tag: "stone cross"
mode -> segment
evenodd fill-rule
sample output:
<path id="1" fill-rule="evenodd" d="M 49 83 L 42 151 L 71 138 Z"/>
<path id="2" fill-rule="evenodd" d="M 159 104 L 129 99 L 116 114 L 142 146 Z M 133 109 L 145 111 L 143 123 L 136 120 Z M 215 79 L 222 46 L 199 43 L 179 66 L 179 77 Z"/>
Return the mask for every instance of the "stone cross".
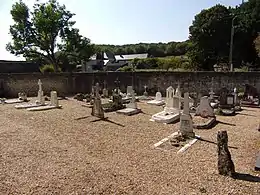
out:
<path id="1" fill-rule="evenodd" d="M 189 93 L 184 93 L 184 108 L 183 112 L 180 117 L 180 129 L 179 131 L 182 136 L 186 137 L 195 137 L 195 133 L 193 131 L 193 124 L 191 116 L 189 112 Z"/>
<path id="2" fill-rule="evenodd" d="M 190 114 L 189 109 L 189 93 L 184 93 L 184 105 L 183 114 Z"/>
<path id="3" fill-rule="evenodd" d="M 38 80 L 39 90 L 40 91 L 42 91 L 42 83 L 40 79 Z"/>
<path id="4" fill-rule="evenodd" d="M 239 104 L 238 99 L 238 95 L 237 90 L 238 89 L 234 88 L 234 94 L 233 92 L 234 96 L 234 100 L 236 106 L 237 105 Z"/>
<path id="5" fill-rule="evenodd" d="M 99 98 L 100 96 L 99 92 L 100 88 L 99 83 L 96 83 L 95 90 L 95 97 Z"/>
<path id="6" fill-rule="evenodd" d="M 117 78 L 115 82 L 114 81 L 115 84 L 117 89 L 119 89 L 120 85 L 120 82 L 118 78 Z"/>
<path id="7" fill-rule="evenodd" d="M 38 95 L 37 99 L 38 97 L 37 103 L 44 104 L 45 102 L 44 96 L 42 95 L 44 95 L 42 89 L 42 83 L 40 79 L 38 81 L 39 88 Z"/>
<path id="8" fill-rule="evenodd" d="M 143 94 L 144 96 L 148 96 L 147 89 L 148 86 L 146 84 L 144 87 L 145 90 Z"/>
<path id="9" fill-rule="evenodd" d="M 127 104 L 127 108 L 137 109 L 137 103 L 136 103 L 134 90 L 132 90 L 130 94 L 131 94 L 131 97 L 130 102 L 131 103 Z"/>

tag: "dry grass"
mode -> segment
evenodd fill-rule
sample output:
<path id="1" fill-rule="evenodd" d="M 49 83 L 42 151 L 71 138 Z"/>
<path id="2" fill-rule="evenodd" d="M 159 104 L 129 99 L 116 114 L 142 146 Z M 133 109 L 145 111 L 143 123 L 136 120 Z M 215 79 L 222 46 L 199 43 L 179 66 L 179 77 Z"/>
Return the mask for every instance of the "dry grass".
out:
<path id="1" fill-rule="evenodd" d="M 24 110 L 16 110 L 13 105 L 0 105 L 0 146 L 1 150 L 0 163 L 0 194 L 139 194 L 162 194 L 177 195 L 204 194 L 216 195 L 227 194 L 249 194 L 256 195 L 260 194 L 260 183 L 234 179 L 221 176 L 217 174 L 217 149 L 215 144 L 204 141 L 197 142 L 183 154 L 179 155 L 171 151 L 162 151 L 151 147 L 157 142 L 178 130 L 179 123 L 166 125 L 150 122 L 150 115 L 162 109 L 158 107 L 149 106 L 143 103 L 138 103 L 145 113 L 129 117 L 112 113 L 106 114 L 112 122 L 121 123 L 121 126 L 104 121 L 92 122 L 92 117 L 80 120 L 75 119 L 84 116 L 90 116 L 91 108 L 82 107 L 79 102 L 63 100 L 59 102 L 65 108 L 40 112 L 31 112 Z M 237 148 L 229 148 L 238 173 L 257 175 L 253 171 L 256 153 L 260 150 L 256 147 L 260 140 L 260 134 L 257 130 L 260 114 L 260 110 L 247 108 L 242 114 L 232 117 L 217 116 L 218 121 L 235 124 L 235 126 L 220 123 L 212 130 L 195 130 L 196 134 L 207 140 L 215 142 L 217 130 L 227 130 L 229 137 L 229 145 Z"/>

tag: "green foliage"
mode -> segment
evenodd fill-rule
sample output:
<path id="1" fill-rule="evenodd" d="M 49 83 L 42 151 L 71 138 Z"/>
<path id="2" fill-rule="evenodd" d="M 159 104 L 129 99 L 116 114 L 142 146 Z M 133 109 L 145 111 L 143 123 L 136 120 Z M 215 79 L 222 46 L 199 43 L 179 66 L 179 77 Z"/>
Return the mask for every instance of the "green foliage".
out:
<path id="1" fill-rule="evenodd" d="M 14 24 L 10 26 L 10 33 L 12 37 L 12 42 L 7 44 L 6 49 L 17 56 L 22 55 L 28 60 L 39 61 L 48 64 L 53 64 L 55 71 L 58 71 L 59 60 L 55 54 L 57 50 L 61 52 L 62 60 L 66 56 L 70 56 L 69 61 L 80 61 L 81 59 L 86 60 L 93 54 L 94 47 L 90 44 L 90 40 L 80 35 L 78 29 L 73 28 L 75 21 L 71 21 L 74 14 L 67 10 L 65 6 L 60 5 L 56 0 L 50 0 L 46 3 L 39 3 L 36 1 L 31 12 L 25 3 L 21 0 L 12 6 L 11 13 L 14 23 Z M 59 44 L 57 38 L 61 40 Z"/>
<path id="2" fill-rule="evenodd" d="M 187 54 L 191 60 L 194 67 L 197 67 L 201 70 L 213 70 L 213 65 L 224 62 L 228 63 L 232 22 L 234 22 L 234 34 L 233 57 L 233 64 L 236 69 L 241 66 L 242 62 L 254 64 L 258 59 L 257 52 L 255 48 L 255 40 L 257 37 L 260 30 L 260 2 L 255 0 L 249 0 L 249 1 L 240 5 L 235 8 L 228 8 L 222 5 L 217 5 L 205 10 L 202 10 L 195 18 L 190 28 L 190 38 L 191 44 Z"/>
<path id="3" fill-rule="evenodd" d="M 40 71 L 43 73 L 51 73 L 55 72 L 60 71 L 60 69 L 59 67 L 57 71 L 55 70 L 55 66 L 52 64 L 47 64 L 45 65 L 44 65 L 40 67 Z"/>
<path id="4" fill-rule="evenodd" d="M 179 42 L 159 43 L 145 43 L 131 44 L 119 46 L 120 45 L 97 45 L 98 50 L 100 51 L 107 52 L 111 52 L 115 54 L 116 55 L 133 54 L 148 53 L 149 56 L 157 57 L 174 56 L 185 55 L 189 49 L 190 45 L 190 41 L 185 41 L 183 42 Z"/>
<path id="5" fill-rule="evenodd" d="M 234 71 L 237 72 L 248 72 L 249 71 L 247 66 L 243 66 L 240 68 L 235 68 Z"/>
<path id="6" fill-rule="evenodd" d="M 157 70 L 176 71 L 182 71 L 193 70 L 190 64 L 190 62 L 188 58 L 184 57 L 167 57 L 163 58 L 156 58 L 138 59 L 134 59 L 131 64 L 132 65 L 122 67 L 117 70 L 120 71 L 125 71 L 123 72 L 132 71 L 134 67 L 135 72 L 136 71 L 143 70 Z"/>
<path id="7" fill-rule="evenodd" d="M 133 68 L 130 64 L 129 66 L 124 66 L 119 68 L 117 71 L 126 72 L 130 72 L 134 69 Z"/>

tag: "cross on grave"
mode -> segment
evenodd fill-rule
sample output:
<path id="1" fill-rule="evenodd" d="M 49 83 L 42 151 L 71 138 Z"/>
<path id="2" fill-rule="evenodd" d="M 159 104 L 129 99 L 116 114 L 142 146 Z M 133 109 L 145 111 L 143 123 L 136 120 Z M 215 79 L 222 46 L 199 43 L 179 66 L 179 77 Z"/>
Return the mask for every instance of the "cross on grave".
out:
<path id="1" fill-rule="evenodd" d="M 143 94 L 144 96 L 148 96 L 147 89 L 148 86 L 146 84 L 144 87 L 144 91 L 145 90 Z"/>
<path id="2" fill-rule="evenodd" d="M 120 82 L 118 78 L 117 78 L 115 82 L 114 82 L 116 86 L 117 92 L 119 92 Z"/>
<path id="3" fill-rule="evenodd" d="M 40 79 L 38 80 L 39 90 L 40 91 L 42 91 L 42 83 Z"/>
<path id="4" fill-rule="evenodd" d="M 95 90 L 95 96 L 96 98 L 100 98 L 100 93 L 99 95 L 100 88 L 99 83 L 96 83 Z"/>
<path id="5" fill-rule="evenodd" d="M 105 79 L 104 82 L 104 88 L 107 88 L 107 83 Z"/>

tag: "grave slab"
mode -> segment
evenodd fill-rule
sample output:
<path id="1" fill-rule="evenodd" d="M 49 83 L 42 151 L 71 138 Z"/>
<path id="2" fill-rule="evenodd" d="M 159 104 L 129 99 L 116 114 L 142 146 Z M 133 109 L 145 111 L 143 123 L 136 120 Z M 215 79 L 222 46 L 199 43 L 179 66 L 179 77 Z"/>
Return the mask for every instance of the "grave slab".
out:
<path id="1" fill-rule="evenodd" d="M 129 116 L 137 114 L 141 112 L 141 109 L 135 108 L 127 108 L 120 110 L 116 111 L 116 113 L 121 114 L 123 114 Z"/>
<path id="2" fill-rule="evenodd" d="M 24 104 L 16 105 L 15 108 L 18 109 L 24 109 L 38 107 L 45 106 L 48 104 L 46 103 L 42 104 L 32 103 L 27 103 L 29 104 Z"/>
<path id="3" fill-rule="evenodd" d="M 153 105 L 160 106 L 165 104 L 164 100 L 162 98 L 162 94 L 159 92 L 157 92 L 154 100 L 148 101 L 147 104 Z"/>
<path id="4" fill-rule="evenodd" d="M 9 104 L 13 104 L 26 102 L 24 100 L 14 99 L 8 99 L 4 101 L 6 102 L 4 103 Z"/>
<path id="5" fill-rule="evenodd" d="M 180 117 L 180 112 L 176 113 L 173 112 L 171 113 L 163 111 L 161 112 L 160 112 L 156 114 L 154 114 L 150 120 L 150 121 L 154 122 L 163 123 L 167 124 L 172 123 L 179 121 Z"/>
<path id="6" fill-rule="evenodd" d="M 45 105 L 47 106 L 42 106 L 30 108 L 28 108 L 25 110 L 32 111 L 41 111 L 53 109 L 59 108 L 63 108 L 62 107 L 60 104 L 57 108 L 57 106 L 49 105 Z"/>

